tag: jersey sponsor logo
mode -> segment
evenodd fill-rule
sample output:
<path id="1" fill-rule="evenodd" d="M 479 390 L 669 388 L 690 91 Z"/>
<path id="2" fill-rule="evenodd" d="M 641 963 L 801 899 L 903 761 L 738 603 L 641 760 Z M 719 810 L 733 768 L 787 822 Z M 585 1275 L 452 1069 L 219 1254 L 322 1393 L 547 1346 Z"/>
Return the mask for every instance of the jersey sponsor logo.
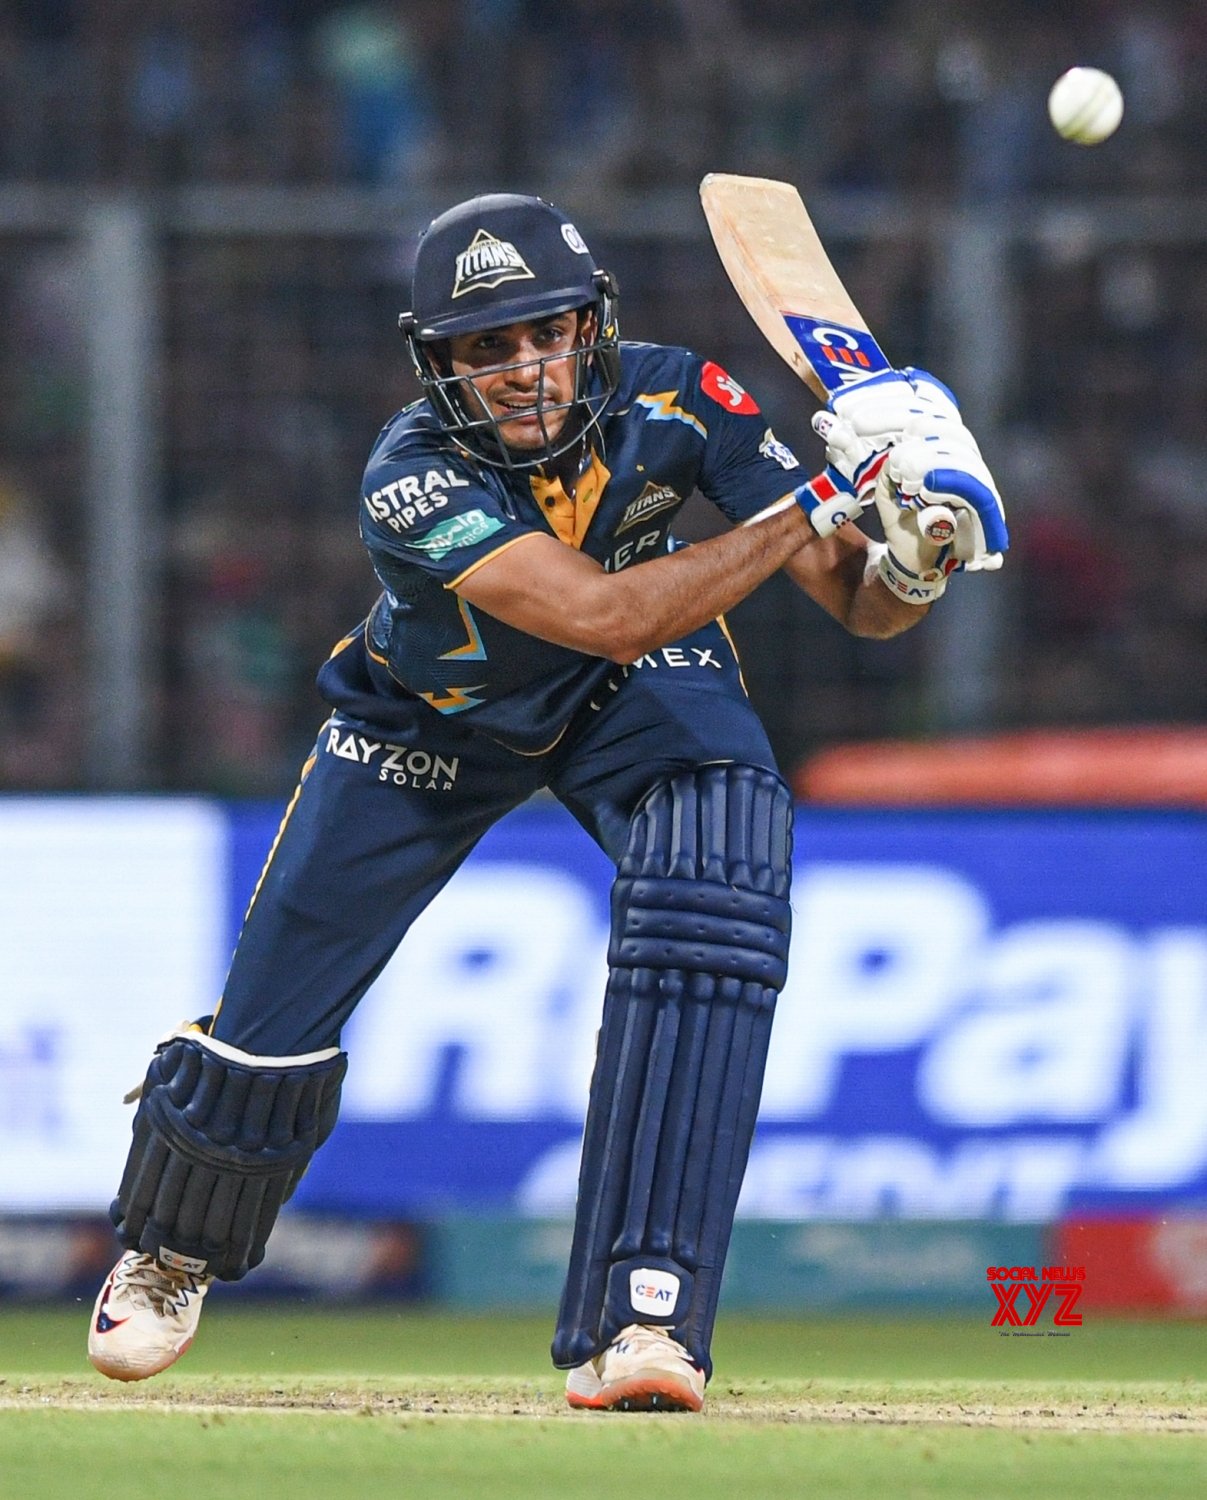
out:
<path id="1" fill-rule="evenodd" d="M 786 470 L 792 470 L 800 467 L 799 461 L 790 448 L 776 438 L 771 428 L 767 427 L 758 451 L 763 456 L 773 460 Z"/>
<path id="2" fill-rule="evenodd" d="M 455 786 L 459 768 L 459 756 L 447 757 L 419 748 L 378 741 L 350 730 L 337 721 L 328 726 L 324 748 L 327 753 L 360 765 L 373 766 L 378 781 L 397 786 L 425 790 L 450 791 Z"/>
<path id="3" fill-rule="evenodd" d="M 708 667 L 724 671 L 723 663 L 717 659 L 712 648 L 668 646 L 642 656 L 632 663 L 621 668 L 623 676 L 645 668 L 657 669 L 661 666 L 672 668 L 699 668 Z"/>
<path id="4" fill-rule="evenodd" d="M 720 366 L 710 361 L 703 366 L 701 381 L 703 391 L 721 406 L 732 412 L 744 415 L 758 414 L 760 409 L 751 395 Z"/>
<path id="5" fill-rule="evenodd" d="M 657 529 L 642 534 L 638 537 L 620 544 L 604 562 L 604 572 L 614 573 L 621 570 L 640 557 L 644 551 L 666 551 L 663 542 L 663 532 Z"/>
<path id="6" fill-rule="evenodd" d="M 442 560 L 451 551 L 472 546 L 502 529 L 504 522 L 476 508 L 445 520 L 423 536 L 404 543 L 408 548 L 423 552 L 436 561 Z"/>
<path id="7" fill-rule="evenodd" d="M 480 228 L 470 245 L 456 257 L 454 282 L 451 298 L 456 299 L 473 291 L 491 289 L 506 282 L 534 278 L 534 274 L 513 243 L 498 239 Z"/>
<path id="8" fill-rule="evenodd" d="M 450 488 L 470 487 L 470 481 L 457 475 L 452 468 L 428 470 L 423 476 L 408 475 L 365 496 L 365 504 L 371 516 L 397 532 L 407 529 L 418 520 L 426 519 L 448 503 Z"/>
<path id="9" fill-rule="evenodd" d="M 659 485 L 650 480 L 636 498 L 627 505 L 615 529 L 615 534 L 619 534 L 646 521 L 652 516 L 678 505 L 682 498 L 670 485 Z"/>

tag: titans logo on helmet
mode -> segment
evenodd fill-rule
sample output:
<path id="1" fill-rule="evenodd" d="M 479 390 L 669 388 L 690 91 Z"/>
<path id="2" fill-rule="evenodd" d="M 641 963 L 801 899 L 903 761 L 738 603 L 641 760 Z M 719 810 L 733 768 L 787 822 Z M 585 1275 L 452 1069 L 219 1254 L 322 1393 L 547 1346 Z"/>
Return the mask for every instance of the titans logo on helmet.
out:
<path id="1" fill-rule="evenodd" d="M 454 300 L 474 290 L 490 289 L 510 281 L 534 279 L 534 274 L 513 244 L 496 238 L 484 229 L 479 229 L 469 247 L 457 255 L 454 284 L 451 296 Z"/>

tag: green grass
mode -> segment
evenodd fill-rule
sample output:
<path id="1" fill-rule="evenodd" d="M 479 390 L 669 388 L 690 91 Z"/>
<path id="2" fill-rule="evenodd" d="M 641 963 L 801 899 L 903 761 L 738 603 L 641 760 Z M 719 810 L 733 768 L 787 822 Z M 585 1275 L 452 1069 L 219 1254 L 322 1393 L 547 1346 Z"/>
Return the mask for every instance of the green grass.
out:
<path id="1" fill-rule="evenodd" d="M 755 1378 L 802 1380 L 809 1378 L 1134 1381 L 1207 1379 L 1207 1322 L 1088 1319 L 1067 1338 L 1006 1338 L 990 1327 L 990 1308 L 981 1319 L 855 1317 L 781 1320 L 721 1317 L 714 1343 L 717 1382 Z M 278 1309 L 237 1305 L 237 1297 L 218 1293 L 209 1302 L 196 1345 L 177 1370 L 195 1375 L 344 1373 L 349 1374 L 546 1375 L 553 1316 L 457 1316 L 397 1309 L 303 1312 L 295 1302 Z M 88 1308 L 0 1310 L 0 1375 L 86 1373 L 83 1349 Z"/>
<path id="2" fill-rule="evenodd" d="M 548 1365 L 549 1318 L 461 1318 L 396 1311 L 275 1312 L 214 1298 L 195 1348 L 174 1371 L 132 1388 L 101 1380 L 82 1359 L 87 1310 L 0 1311 L 0 1495 L 6 1500 L 104 1500 L 170 1493 L 261 1500 L 288 1491 L 333 1500 L 431 1496 L 501 1500 L 583 1492 L 643 1497 L 804 1497 L 978 1497 L 1200 1496 L 1207 1492 L 1207 1325 L 1092 1320 L 1065 1339 L 1005 1339 L 983 1319 L 722 1320 L 716 1344 L 717 1371 L 703 1418 L 573 1414 L 560 1401 L 560 1378 Z"/>
<path id="3" fill-rule="evenodd" d="M 4 1493 L 32 1500 L 162 1494 L 219 1495 L 231 1500 L 289 1494 L 336 1500 L 366 1500 L 380 1496 L 439 1496 L 446 1500 L 521 1500 L 578 1493 L 633 1496 L 832 1497 L 1013 1497 L 1025 1494 L 1095 1500 L 1103 1494 L 1163 1497 L 1201 1495 L 1207 1452 L 1193 1439 L 1135 1434 L 1036 1434 L 1002 1430 L 776 1426 L 733 1431 L 665 1418 L 599 1418 L 595 1420 L 475 1423 L 435 1417 L 405 1422 L 380 1418 L 238 1415 L 211 1417 L 149 1413 L 120 1415 L 39 1411 L 0 1424 Z"/>

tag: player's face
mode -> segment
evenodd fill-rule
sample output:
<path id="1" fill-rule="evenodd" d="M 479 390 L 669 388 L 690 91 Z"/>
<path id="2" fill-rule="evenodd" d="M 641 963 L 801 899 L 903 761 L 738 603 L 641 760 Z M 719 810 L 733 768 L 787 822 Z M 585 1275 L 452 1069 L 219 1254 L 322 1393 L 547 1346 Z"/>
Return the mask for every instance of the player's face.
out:
<path id="1" fill-rule="evenodd" d="M 449 358 L 453 374 L 466 377 L 483 409 L 495 419 L 504 442 L 513 450 L 535 450 L 554 440 L 565 425 L 574 396 L 577 360 L 572 355 L 591 331 L 577 311 L 571 310 L 552 317 L 454 336 L 449 341 Z"/>

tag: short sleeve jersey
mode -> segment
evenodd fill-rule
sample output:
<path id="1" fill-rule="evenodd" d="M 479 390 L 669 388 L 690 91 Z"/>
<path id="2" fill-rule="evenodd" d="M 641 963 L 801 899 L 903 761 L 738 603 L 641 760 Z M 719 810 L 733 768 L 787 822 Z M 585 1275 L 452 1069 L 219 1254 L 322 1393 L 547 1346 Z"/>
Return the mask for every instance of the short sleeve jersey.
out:
<path id="1" fill-rule="evenodd" d="M 365 629 L 370 673 L 387 724 L 390 697 L 420 698 L 441 714 L 464 714 L 466 723 L 522 753 L 537 753 L 551 745 L 611 668 L 610 662 L 540 640 L 473 608 L 456 593 L 460 582 L 533 534 L 550 534 L 586 553 L 611 572 L 636 566 L 669 550 L 673 518 L 696 488 L 737 524 L 793 490 L 801 482 L 797 457 L 773 435 L 753 398 L 718 366 L 680 348 L 624 343 L 621 382 L 596 432 L 571 498 L 560 481 L 532 471 L 507 471 L 476 463 L 447 439 L 425 401 L 399 412 L 382 431 L 367 462 L 361 508 L 361 533 L 384 592 Z"/>

